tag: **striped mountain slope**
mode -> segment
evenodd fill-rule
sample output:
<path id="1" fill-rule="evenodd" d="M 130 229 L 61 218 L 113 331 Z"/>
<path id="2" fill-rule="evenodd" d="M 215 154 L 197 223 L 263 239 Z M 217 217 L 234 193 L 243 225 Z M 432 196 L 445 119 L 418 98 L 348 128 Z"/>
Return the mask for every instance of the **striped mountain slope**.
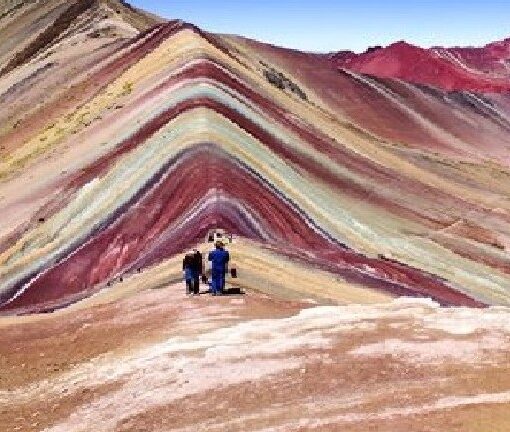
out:
<path id="1" fill-rule="evenodd" d="M 370 77 L 336 68 L 327 57 L 278 48 L 238 37 L 209 34 L 188 23 L 173 21 L 145 26 L 153 18 L 135 18 L 128 22 L 133 35 L 87 34 L 77 29 L 72 37 L 88 39 L 79 51 L 65 38 L 52 44 L 54 53 L 44 56 L 41 51 L 9 64 L 0 77 L 0 215 L 0 311 L 7 314 L 52 310 L 106 289 L 114 280 L 147 277 L 167 265 L 175 265 L 169 275 L 178 279 L 177 260 L 183 251 L 202 241 L 210 228 L 222 227 L 235 234 L 240 283 L 253 289 L 286 292 L 340 302 L 372 302 L 403 295 L 430 297 L 445 305 L 510 304 L 510 266 L 507 250 L 510 245 L 510 96 L 503 94 L 448 93 L 435 88 Z M 316 273 L 320 288 L 295 276 L 305 269 Z M 78 12 L 76 24 L 86 22 L 86 12 Z"/>

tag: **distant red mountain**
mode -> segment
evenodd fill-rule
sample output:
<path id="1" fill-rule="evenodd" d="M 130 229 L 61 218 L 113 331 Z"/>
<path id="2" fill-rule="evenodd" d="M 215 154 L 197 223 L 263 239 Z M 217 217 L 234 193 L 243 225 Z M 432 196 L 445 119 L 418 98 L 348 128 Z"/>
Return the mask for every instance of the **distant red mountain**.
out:
<path id="1" fill-rule="evenodd" d="M 437 47 L 426 49 L 401 41 L 385 47 L 374 47 L 361 54 L 357 54 L 349 51 L 343 51 L 330 55 L 330 58 L 338 67 L 383 78 L 396 78 L 415 83 L 427 84 L 447 90 L 466 90 L 485 93 L 510 91 L 510 38 L 499 42 L 492 43 L 480 48 L 445 48 Z"/>

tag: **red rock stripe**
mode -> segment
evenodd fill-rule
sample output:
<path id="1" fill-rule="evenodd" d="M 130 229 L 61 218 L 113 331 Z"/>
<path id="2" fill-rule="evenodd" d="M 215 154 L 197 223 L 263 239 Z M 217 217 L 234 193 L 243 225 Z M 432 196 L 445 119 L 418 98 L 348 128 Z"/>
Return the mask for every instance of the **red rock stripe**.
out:
<path id="1" fill-rule="evenodd" d="M 170 35 L 180 30 L 180 24 L 173 21 L 167 24 L 156 26 L 152 34 L 140 43 L 137 42 L 144 36 L 140 35 L 128 43 L 133 46 L 128 52 L 103 67 L 78 84 L 65 91 L 59 98 L 45 105 L 40 109 L 23 119 L 19 127 L 0 137 L 0 146 L 7 145 L 11 142 L 24 142 L 37 133 L 57 118 L 62 116 L 70 110 L 80 106 L 88 102 L 124 71 L 156 48 Z M 22 127 L 29 124 L 31 127 Z"/>
<path id="2" fill-rule="evenodd" d="M 456 304 L 480 307 L 480 303 L 449 287 L 443 282 L 420 271 L 390 261 L 370 259 L 345 249 L 321 236 L 306 223 L 302 215 L 256 178 L 225 157 L 218 156 L 217 151 L 195 149 L 164 179 L 155 187 L 142 195 L 81 248 L 63 259 L 55 266 L 39 276 L 23 294 L 3 307 L 3 310 L 30 309 L 35 310 L 44 309 L 47 304 L 63 303 L 107 280 L 113 275 L 131 266 L 156 242 L 164 232 L 171 232 L 171 236 L 149 255 L 150 264 L 177 253 L 187 246 L 207 229 L 225 223 L 234 231 L 238 225 L 230 222 L 235 218 L 219 204 L 210 206 L 206 216 L 193 221 L 186 230 L 195 230 L 195 236 L 186 231 L 174 230 L 173 224 L 196 204 L 212 187 L 243 203 L 263 225 L 265 231 L 281 247 L 291 251 L 308 250 L 316 251 L 318 261 L 350 280 L 400 294 L 405 293 L 432 297 L 444 304 Z M 256 237 L 256 230 L 243 224 L 239 234 Z M 359 272 L 366 265 L 373 268 L 375 275 Z"/>

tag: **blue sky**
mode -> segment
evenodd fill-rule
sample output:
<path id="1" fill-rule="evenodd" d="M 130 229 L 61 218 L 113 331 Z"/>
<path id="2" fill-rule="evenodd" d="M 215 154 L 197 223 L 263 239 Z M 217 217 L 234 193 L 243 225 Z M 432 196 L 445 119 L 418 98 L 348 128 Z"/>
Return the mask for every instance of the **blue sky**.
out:
<path id="1" fill-rule="evenodd" d="M 425 47 L 436 45 L 454 46 L 483 45 L 488 42 L 510 37 L 510 0 L 504 0 L 441 0 L 403 0 L 387 1 L 365 0 L 346 1 L 318 0 L 242 0 L 238 1 L 230 0 L 129 0 L 130 3 L 168 18 L 180 18 L 193 23 L 209 31 L 238 34 L 279 45 L 307 51 L 329 52 L 344 49 L 362 51 L 371 45 L 386 45 L 394 41 L 403 40 Z"/>

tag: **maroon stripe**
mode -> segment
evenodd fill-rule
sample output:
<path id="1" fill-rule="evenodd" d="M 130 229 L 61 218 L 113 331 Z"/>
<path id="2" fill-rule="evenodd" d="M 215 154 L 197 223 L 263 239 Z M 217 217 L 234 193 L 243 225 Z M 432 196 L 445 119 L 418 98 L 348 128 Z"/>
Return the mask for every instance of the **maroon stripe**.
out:
<path id="1" fill-rule="evenodd" d="M 7 146 L 9 142 L 24 142 L 34 135 L 38 133 L 57 118 L 72 110 L 87 103 L 116 78 L 128 68 L 159 46 L 166 38 L 180 30 L 175 21 L 164 25 L 157 26 L 153 34 L 138 44 L 141 35 L 129 42 L 131 49 L 125 54 L 107 64 L 79 83 L 65 91 L 58 99 L 47 104 L 23 120 L 21 126 L 30 124 L 30 127 L 18 127 L 0 137 L 0 146 Z"/>
<path id="2" fill-rule="evenodd" d="M 257 239 L 260 235 L 255 227 L 245 218 L 244 224 L 237 225 L 241 215 L 217 202 L 179 231 L 176 225 L 182 216 L 196 205 L 200 199 L 213 189 L 242 203 L 261 225 L 264 231 L 278 247 L 294 254 L 304 251 L 314 251 L 316 262 L 339 274 L 350 282 L 399 294 L 429 296 L 445 304 L 481 306 L 478 302 L 451 288 L 438 278 L 395 262 L 367 258 L 327 240 L 312 229 L 305 221 L 302 215 L 255 177 L 249 174 L 237 164 L 209 149 L 195 150 L 176 167 L 174 171 L 153 188 L 144 194 L 105 228 L 92 237 L 88 243 L 33 281 L 29 289 L 12 302 L 3 307 L 4 311 L 25 308 L 44 309 L 46 304 L 67 303 L 70 298 L 86 292 L 137 262 L 152 264 L 174 255 L 195 241 L 209 228 L 224 225 L 240 234 Z M 367 267 L 372 269 L 373 274 L 366 273 Z M 154 178 L 152 184 L 159 180 Z"/>

